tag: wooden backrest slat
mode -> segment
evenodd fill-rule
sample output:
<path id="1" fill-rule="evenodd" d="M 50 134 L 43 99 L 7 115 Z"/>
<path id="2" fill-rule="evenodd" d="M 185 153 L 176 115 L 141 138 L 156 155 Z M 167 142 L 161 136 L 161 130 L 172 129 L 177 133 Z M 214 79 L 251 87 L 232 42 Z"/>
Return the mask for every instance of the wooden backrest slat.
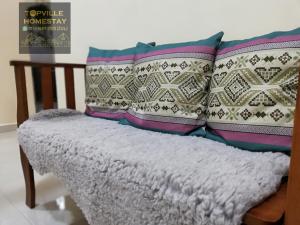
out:
<path id="1" fill-rule="evenodd" d="M 18 107 L 17 112 L 18 116 L 18 126 L 28 118 L 28 107 L 26 87 L 25 70 L 26 66 L 30 67 L 34 67 L 38 68 L 41 72 L 41 82 L 43 109 L 50 109 L 54 107 L 54 100 L 53 85 L 52 72 L 52 68 L 64 68 L 65 74 L 65 85 L 67 108 L 74 109 L 76 108 L 75 94 L 74 77 L 74 68 L 85 69 L 87 64 L 69 63 L 57 63 L 35 62 L 27 61 L 11 60 L 10 65 L 14 66 L 16 79 L 17 95 Z"/>
<path id="2" fill-rule="evenodd" d="M 41 83 L 42 93 L 43 109 L 50 109 L 54 107 L 53 90 L 52 71 L 50 66 L 43 66 L 45 67 L 41 67 Z"/>
<path id="3" fill-rule="evenodd" d="M 298 83 L 298 90 L 296 104 L 296 109 L 294 115 L 294 119 L 293 138 L 291 154 L 291 162 L 290 164 L 289 175 L 287 193 L 287 201 L 285 217 L 285 225 L 296 225 L 300 224 L 300 86 Z M 299 73 L 299 82 L 300 80 L 300 71 Z"/>
<path id="4" fill-rule="evenodd" d="M 75 97 L 74 80 L 74 75 L 73 68 L 70 66 L 66 66 L 64 67 L 65 77 L 65 82 L 66 100 L 67 108 L 74 109 L 76 108 Z"/>
<path id="5" fill-rule="evenodd" d="M 23 65 L 17 65 L 14 67 L 15 73 L 16 90 L 17 94 L 17 124 L 18 126 L 28 119 L 28 109 L 27 94 L 26 85 L 25 70 Z"/>
<path id="6" fill-rule="evenodd" d="M 69 63 L 53 63 L 39 62 L 23 61 L 15 60 L 11 60 L 10 63 L 10 65 L 14 66 L 18 65 L 39 67 L 47 66 L 56 67 L 62 67 L 69 66 L 73 68 L 80 68 L 84 69 L 86 66 L 85 64 Z"/>

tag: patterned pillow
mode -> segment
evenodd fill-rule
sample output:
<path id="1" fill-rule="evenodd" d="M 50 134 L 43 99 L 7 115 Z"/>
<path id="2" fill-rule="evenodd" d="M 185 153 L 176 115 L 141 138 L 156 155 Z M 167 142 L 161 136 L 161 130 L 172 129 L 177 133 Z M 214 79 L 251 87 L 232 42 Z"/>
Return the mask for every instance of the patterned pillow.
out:
<path id="1" fill-rule="evenodd" d="M 185 134 L 205 124 L 205 114 L 207 95 L 207 88 L 212 72 L 212 67 L 217 47 L 223 35 L 223 31 L 208 39 L 199 41 L 182 43 L 161 45 L 155 47 L 147 46 L 139 46 L 138 53 L 135 58 L 134 69 L 135 83 L 138 88 L 135 101 L 134 101 L 126 114 L 126 119 L 120 122 L 124 124 L 130 123 L 132 125 L 142 128 L 173 133 Z"/>
<path id="2" fill-rule="evenodd" d="M 258 151 L 286 151 L 290 149 L 296 96 L 297 90 L 300 61 L 300 28 L 295 30 L 287 32 L 276 32 L 266 35 L 246 40 L 236 41 L 222 42 L 217 53 L 215 65 L 210 87 L 210 92 L 208 102 L 208 130 L 213 132 L 207 136 L 220 140 L 234 146 L 249 150 Z"/>
<path id="3" fill-rule="evenodd" d="M 136 47 L 120 50 L 102 50 L 90 47 L 88 54 L 85 81 L 86 79 L 86 114 L 91 116 L 119 120 L 117 119 L 123 118 L 124 113 L 128 108 L 136 94 L 137 89 L 134 83 L 134 77 L 132 73 L 134 56 L 136 52 Z M 139 42 L 137 46 L 155 46 L 154 42 L 147 44 L 141 43 Z"/>

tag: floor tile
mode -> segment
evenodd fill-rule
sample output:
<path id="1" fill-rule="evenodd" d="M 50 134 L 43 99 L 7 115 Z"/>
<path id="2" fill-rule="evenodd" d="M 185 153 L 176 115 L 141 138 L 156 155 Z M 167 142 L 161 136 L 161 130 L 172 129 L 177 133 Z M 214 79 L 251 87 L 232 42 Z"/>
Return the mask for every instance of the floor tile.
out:
<path id="1" fill-rule="evenodd" d="M 88 225 L 82 213 L 71 198 L 61 182 L 56 178 L 50 174 L 42 176 L 35 173 L 36 191 L 37 207 L 34 209 L 30 209 L 24 204 L 25 195 L 24 180 L 21 167 L 18 144 L 16 136 L 16 132 L 9 132 L 5 133 L 0 133 L 0 214 L 0 225 L 42 225 Z"/>
<path id="2" fill-rule="evenodd" d="M 0 225 L 15 225 L 19 224 L 26 225 L 32 225 L 24 216 L 24 215 L 15 208 L 2 194 L 1 192 L 0 195 Z"/>

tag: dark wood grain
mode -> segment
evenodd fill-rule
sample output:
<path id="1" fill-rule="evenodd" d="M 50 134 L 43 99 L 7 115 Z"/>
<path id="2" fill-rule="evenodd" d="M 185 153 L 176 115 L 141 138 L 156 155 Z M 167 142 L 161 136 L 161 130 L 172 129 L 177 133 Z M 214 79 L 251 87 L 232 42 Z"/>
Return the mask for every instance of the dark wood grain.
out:
<path id="1" fill-rule="evenodd" d="M 28 110 L 27 93 L 26 84 L 25 71 L 24 66 L 20 65 L 16 65 L 14 69 L 15 69 L 15 80 L 16 84 L 17 102 L 17 124 L 18 126 L 26 120 L 28 119 Z"/>
<path id="2" fill-rule="evenodd" d="M 28 109 L 27 94 L 26 85 L 25 70 L 23 65 L 16 65 L 15 68 L 15 77 L 17 97 L 17 123 L 18 127 L 26 120 L 28 119 Z M 20 145 L 20 155 L 23 172 L 24 177 L 25 181 L 26 195 L 26 199 L 25 201 L 27 206 L 31 208 L 35 208 L 35 193 L 34 174 L 33 170 L 23 150 Z"/>
<path id="3" fill-rule="evenodd" d="M 26 205 L 30 208 L 34 208 L 36 204 L 35 201 L 35 189 L 34 172 L 31 165 L 30 164 L 26 155 L 23 150 L 21 146 L 19 146 L 20 150 L 21 163 L 23 171 L 23 173 L 25 181 L 26 193 L 26 197 L 25 201 Z"/>
<path id="4" fill-rule="evenodd" d="M 18 65 L 39 67 L 49 66 L 52 67 L 64 67 L 69 66 L 73 68 L 85 68 L 86 66 L 86 64 L 67 63 L 51 63 L 35 62 L 27 61 L 11 60 L 9 64 L 13 66 Z"/>
<path id="5" fill-rule="evenodd" d="M 298 85 L 298 90 L 296 104 L 296 108 L 294 116 L 294 120 L 293 139 L 292 144 L 291 161 L 290 165 L 288 185 L 287 194 L 287 202 L 285 218 L 285 225 L 300 225 L 300 117 L 300 85 Z M 300 71 L 299 76 L 300 78 Z"/>
<path id="6" fill-rule="evenodd" d="M 285 210 L 286 202 L 286 195 L 287 183 L 285 182 L 283 183 L 282 183 L 278 191 L 274 194 L 261 203 L 249 210 L 246 214 L 243 219 L 244 224 L 247 225 L 282 225 L 283 223 L 283 219 Z"/>
<path id="7" fill-rule="evenodd" d="M 17 123 L 19 127 L 24 121 L 28 119 L 28 108 L 27 95 L 25 73 L 25 66 L 38 67 L 41 71 L 42 76 L 41 81 L 42 90 L 43 108 L 45 109 L 49 109 L 53 108 L 54 103 L 53 98 L 53 84 L 51 68 L 60 67 L 65 68 L 66 94 L 67 103 L 67 107 L 70 108 L 75 109 L 75 101 L 74 78 L 73 69 L 78 68 L 85 69 L 86 65 L 84 64 L 60 63 L 46 63 L 12 60 L 14 61 L 10 61 L 10 65 L 14 66 L 15 71 L 15 75 L 17 98 Z M 35 203 L 35 190 L 34 173 L 32 167 L 29 162 L 27 157 L 22 148 L 20 146 L 20 150 L 21 162 L 25 181 L 26 195 L 26 205 L 30 208 L 34 208 L 36 204 Z"/>
<path id="8" fill-rule="evenodd" d="M 66 100 L 67 108 L 74 109 L 76 108 L 75 97 L 74 80 L 74 75 L 73 68 L 70 66 L 66 66 L 64 67 L 65 77 L 65 82 Z"/>
<path id="9" fill-rule="evenodd" d="M 53 108 L 54 104 L 53 93 L 53 87 L 52 74 L 51 67 L 49 66 L 45 66 L 41 68 L 41 82 L 42 92 L 43 108 L 45 109 L 49 109 Z"/>

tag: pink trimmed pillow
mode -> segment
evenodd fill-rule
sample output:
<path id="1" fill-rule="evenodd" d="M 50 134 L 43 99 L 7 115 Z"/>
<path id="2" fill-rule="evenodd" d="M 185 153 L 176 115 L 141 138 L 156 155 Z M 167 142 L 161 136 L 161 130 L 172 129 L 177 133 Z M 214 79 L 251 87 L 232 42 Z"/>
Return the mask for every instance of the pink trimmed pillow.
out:
<path id="1" fill-rule="evenodd" d="M 86 114 L 91 116 L 117 120 L 124 118 L 124 114 L 131 104 L 131 103 L 135 96 L 138 89 L 134 82 L 133 69 L 133 62 L 136 51 L 136 47 L 120 50 L 102 50 L 90 47 L 87 60 L 86 73 L 85 77 L 86 83 Z M 138 42 L 137 46 L 155 46 L 154 42 L 147 44 Z"/>
<path id="2" fill-rule="evenodd" d="M 208 105 L 208 129 L 210 138 L 220 140 L 231 145 L 241 148 L 254 151 L 289 151 L 291 146 L 291 139 L 294 117 L 300 62 L 300 28 L 286 32 L 276 32 L 251 39 L 236 41 L 222 42 L 217 53 L 214 72 L 211 81 Z"/>
<path id="3" fill-rule="evenodd" d="M 125 115 L 126 121 L 122 119 L 121 123 L 126 124 L 130 124 L 137 127 L 146 129 L 171 133 L 186 134 L 204 125 L 206 121 L 207 91 L 208 86 L 212 73 L 213 64 L 215 57 L 216 49 L 223 35 L 223 31 L 205 40 L 191 42 L 161 45 L 153 47 L 151 46 L 138 46 L 138 53 L 135 57 L 134 70 L 135 84 L 138 88 L 135 99 Z"/>

